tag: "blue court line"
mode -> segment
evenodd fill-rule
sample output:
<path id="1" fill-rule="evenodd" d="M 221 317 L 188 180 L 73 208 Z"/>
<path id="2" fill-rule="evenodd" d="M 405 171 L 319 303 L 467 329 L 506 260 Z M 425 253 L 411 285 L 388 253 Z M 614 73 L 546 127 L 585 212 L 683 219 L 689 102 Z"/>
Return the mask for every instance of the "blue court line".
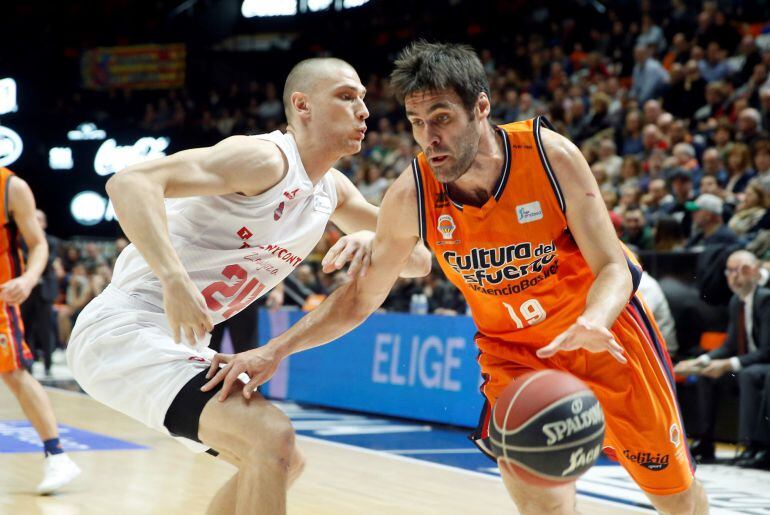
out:
<path id="1" fill-rule="evenodd" d="M 94 451 L 133 450 L 147 449 L 146 447 L 126 441 L 100 434 L 80 429 L 67 425 L 59 424 L 59 436 L 62 448 L 67 452 Z M 38 453 L 43 451 L 43 445 L 39 436 L 29 421 L 25 420 L 2 420 L 0 424 L 0 453 Z"/>

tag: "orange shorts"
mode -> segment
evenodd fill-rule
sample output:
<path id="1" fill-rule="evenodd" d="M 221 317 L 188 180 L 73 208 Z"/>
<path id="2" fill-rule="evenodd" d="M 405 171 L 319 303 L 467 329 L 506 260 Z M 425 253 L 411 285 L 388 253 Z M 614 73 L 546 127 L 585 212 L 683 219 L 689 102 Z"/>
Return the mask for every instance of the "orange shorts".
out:
<path id="1" fill-rule="evenodd" d="M 671 495 L 688 489 L 694 477 L 694 465 L 687 446 L 675 393 L 675 385 L 670 359 L 654 320 L 648 315 L 643 302 L 637 297 L 630 302 L 611 329 L 617 341 L 624 347 L 628 363 L 620 364 L 608 353 L 592 353 L 583 350 L 562 352 L 544 361 L 535 355 L 536 347 L 477 335 L 476 342 L 480 350 L 479 361 L 484 380 L 481 389 L 487 401 L 482 412 L 479 427 L 472 437 L 482 451 L 488 454 L 485 442 L 491 406 L 505 387 L 515 378 L 528 371 L 548 368 L 566 371 L 584 381 L 592 390 L 602 405 L 606 420 L 605 453 L 620 463 L 644 491 L 656 495 Z"/>
<path id="2" fill-rule="evenodd" d="M 10 372 L 18 369 L 31 367 L 33 356 L 24 340 L 24 329 L 20 311 L 18 306 L 11 306 L 0 302 L 0 373 Z"/>

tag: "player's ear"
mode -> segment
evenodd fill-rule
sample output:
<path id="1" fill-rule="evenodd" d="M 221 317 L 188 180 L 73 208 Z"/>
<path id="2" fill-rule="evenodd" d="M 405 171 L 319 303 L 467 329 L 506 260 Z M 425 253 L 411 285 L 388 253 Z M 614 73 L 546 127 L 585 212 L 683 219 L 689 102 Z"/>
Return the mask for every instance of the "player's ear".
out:
<path id="1" fill-rule="evenodd" d="M 480 117 L 488 117 L 490 113 L 491 109 L 491 104 L 490 100 L 488 96 L 485 92 L 481 92 L 478 97 L 475 109 Z"/>
<path id="2" fill-rule="evenodd" d="M 310 104 L 309 99 L 307 95 L 301 92 L 294 92 L 291 96 L 291 101 L 293 109 L 297 116 L 302 119 L 308 119 L 310 116 Z"/>

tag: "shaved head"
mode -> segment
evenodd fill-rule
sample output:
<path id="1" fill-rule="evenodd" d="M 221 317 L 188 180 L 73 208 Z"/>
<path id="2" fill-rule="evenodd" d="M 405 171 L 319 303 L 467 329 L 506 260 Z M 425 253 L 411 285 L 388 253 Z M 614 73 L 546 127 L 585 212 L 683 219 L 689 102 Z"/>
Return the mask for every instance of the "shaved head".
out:
<path id="1" fill-rule="evenodd" d="M 336 58 L 311 58 L 302 61 L 293 67 L 286 79 L 282 98 L 286 116 L 288 122 L 291 123 L 293 118 L 293 111 L 291 97 L 293 93 L 298 92 L 310 94 L 323 79 L 333 78 L 338 75 L 336 73 L 342 66 L 354 70 L 350 64 L 343 60 Z"/>

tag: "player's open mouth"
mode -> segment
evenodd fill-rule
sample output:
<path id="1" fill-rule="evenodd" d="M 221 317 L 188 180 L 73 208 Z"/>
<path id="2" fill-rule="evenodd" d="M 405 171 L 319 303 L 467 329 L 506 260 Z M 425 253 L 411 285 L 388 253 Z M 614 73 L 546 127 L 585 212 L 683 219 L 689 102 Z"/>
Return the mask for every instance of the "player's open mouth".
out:
<path id="1" fill-rule="evenodd" d="M 445 155 L 443 156 L 430 157 L 430 163 L 433 164 L 441 164 L 446 161 L 446 159 L 450 156 Z"/>

